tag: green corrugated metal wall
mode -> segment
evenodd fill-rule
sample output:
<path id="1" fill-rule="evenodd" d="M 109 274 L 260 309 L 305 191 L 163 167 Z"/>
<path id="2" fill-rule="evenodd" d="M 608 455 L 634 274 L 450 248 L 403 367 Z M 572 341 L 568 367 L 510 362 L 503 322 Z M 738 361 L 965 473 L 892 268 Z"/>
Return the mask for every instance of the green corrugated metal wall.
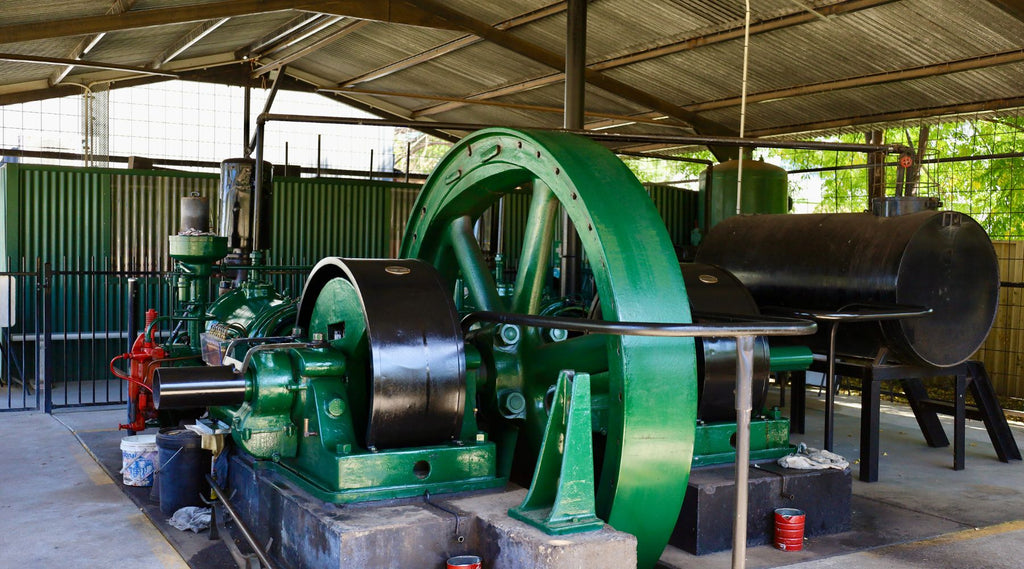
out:
<path id="1" fill-rule="evenodd" d="M 40 257 L 60 268 L 67 257 L 67 268 L 85 267 L 77 259 L 110 259 L 112 271 L 168 271 L 167 236 L 178 231 L 179 198 L 195 193 L 207 197 L 216 218 L 219 176 L 211 174 L 5 164 L 0 173 L 0 206 L 6 225 L 0 244 L 0 254 L 29 259 Z M 418 185 L 361 180 L 337 179 L 278 178 L 275 182 L 271 261 L 285 264 L 297 259 L 311 264 L 323 256 L 386 257 L 393 253 L 394 220 L 401 219 L 400 235 L 408 212 L 394 211 L 393 204 L 404 206 L 407 195 L 415 199 Z"/>
<path id="2" fill-rule="evenodd" d="M 274 187 L 272 237 L 269 259 L 271 264 L 311 264 L 326 256 L 381 258 L 392 256 L 393 192 L 416 192 L 419 186 L 361 180 L 282 178 L 275 181 Z"/>
<path id="3" fill-rule="evenodd" d="M 114 221 L 111 226 L 112 269 L 119 271 L 166 271 L 171 269 L 171 261 L 168 255 L 168 236 L 177 233 L 181 199 L 194 193 L 207 198 L 215 208 L 219 182 L 219 176 L 206 174 L 168 173 L 142 172 L 118 170 L 110 174 L 112 202 L 111 216 Z"/>
<path id="4" fill-rule="evenodd" d="M 672 242 L 676 247 L 684 247 L 690 245 L 690 233 L 698 216 L 698 192 L 660 184 L 644 184 L 658 211 L 664 220 Z"/>

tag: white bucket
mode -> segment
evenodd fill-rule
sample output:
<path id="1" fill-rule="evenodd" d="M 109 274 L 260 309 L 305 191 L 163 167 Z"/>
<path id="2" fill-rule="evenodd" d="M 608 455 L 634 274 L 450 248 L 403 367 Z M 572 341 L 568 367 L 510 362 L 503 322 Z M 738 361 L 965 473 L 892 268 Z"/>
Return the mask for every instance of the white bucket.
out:
<path id="1" fill-rule="evenodd" d="M 123 483 L 128 486 L 136 486 L 145 487 L 152 486 L 157 454 L 156 434 L 138 435 L 124 437 L 121 441 L 120 448 L 122 452 L 122 465 Z"/>

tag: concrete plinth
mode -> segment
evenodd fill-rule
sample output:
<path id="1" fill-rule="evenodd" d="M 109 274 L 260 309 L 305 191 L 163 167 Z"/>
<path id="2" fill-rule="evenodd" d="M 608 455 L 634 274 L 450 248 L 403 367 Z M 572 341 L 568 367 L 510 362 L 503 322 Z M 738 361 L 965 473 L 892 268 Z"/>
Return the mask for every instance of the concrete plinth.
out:
<path id="1" fill-rule="evenodd" d="M 326 504 L 310 496 L 275 471 L 256 467 L 250 458 L 235 456 L 230 460 L 229 491 L 234 493 L 232 500 L 240 514 L 262 543 L 271 543 L 269 553 L 285 567 L 293 569 L 442 568 L 449 557 L 468 554 L 483 557 L 485 567 L 496 569 L 636 568 L 636 541 L 633 536 L 606 527 L 597 531 L 564 536 L 551 536 L 507 516 L 507 509 L 522 502 L 526 490 L 520 489 L 431 496 L 429 502 L 422 498 L 343 505 Z"/>
<path id="2" fill-rule="evenodd" d="M 804 536 L 812 537 L 842 532 L 850 529 L 852 486 L 850 470 L 795 470 L 782 468 L 771 461 L 751 467 L 749 478 L 747 540 L 749 546 L 773 543 L 774 513 L 775 508 L 796 508 L 806 512 Z M 696 468 L 692 470 L 682 510 L 670 543 L 692 554 L 701 555 L 730 549 L 732 544 L 732 528 L 735 509 L 735 474 L 733 465 Z"/>

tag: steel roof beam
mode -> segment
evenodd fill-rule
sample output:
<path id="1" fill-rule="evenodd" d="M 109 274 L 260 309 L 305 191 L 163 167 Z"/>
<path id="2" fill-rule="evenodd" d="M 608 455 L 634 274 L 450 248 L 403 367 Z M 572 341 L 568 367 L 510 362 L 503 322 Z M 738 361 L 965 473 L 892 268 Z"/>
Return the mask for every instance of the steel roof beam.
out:
<path id="1" fill-rule="evenodd" d="M 230 18 L 225 17 L 217 20 L 209 20 L 202 22 L 184 34 L 175 41 L 150 63 L 150 67 L 159 68 L 177 57 L 196 44 L 208 35 L 228 21 Z"/>
<path id="2" fill-rule="evenodd" d="M 985 101 L 890 112 L 826 120 L 793 125 L 756 130 L 747 134 L 751 137 L 761 137 L 810 133 L 826 130 L 908 120 L 977 113 L 1024 107 L 1024 97 L 1015 97 Z"/>
<path id="3" fill-rule="evenodd" d="M 429 11 L 460 27 L 493 43 L 529 59 L 559 70 L 564 69 L 566 59 L 562 55 L 555 53 L 501 30 L 497 30 L 486 23 L 454 10 L 435 0 L 409 0 L 424 10 Z M 725 126 L 703 118 L 678 106 L 632 86 L 603 75 L 599 72 L 588 69 L 585 73 L 587 83 L 639 105 L 659 112 L 690 124 L 698 131 L 709 134 L 735 134 L 734 131 Z"/>
<path id="4" fill-rule="evenodd" d="M 926 78 L 1016 63 L 1024 62 L 1024 50 L 1009 51 L 899 70 L 872 74 L 749 94 L 747 96 L 747 104 L 812 95 L 822 93 Z M 740 96 L 684 106 L 690 111 L 701 112 L 738 106 L 741 102 Z M 611 128 L 629 123 L 609 119 L 588 125 L 589 128 Z M 643 113 L 636 118 L 654 120 L 665 117 L 656 113 Z"/>
<path id="5" fill-rule="evenodd" d="M 177 78 L 177 74 L 164 72 L 157 70 L 146 68 L 72 59 L 64 58 L 43 57 L 21 54 L 0 53 L 0 61 L 6 61 L 26 63 L 35 63 L 47 65 L 71 65 L 105 70 L 122 71 L 132 74 L 164 76 L 164 77 Z"/>
<path id="6" fill-rule="evenodd" d="M 85 37 L 68 53 L 67 58 L 77 60 L 93 49 L 104 37 L 106 33 L 99 33 Z M 107 12 L 108 15 L 114 15 L 126 12 L 135 4 L 136 0 L 115 0 Z M 48 83 L 52 86 L 58 84 L 74 69 L 74 65 L 69 65 L 61 69 L 55 71 L 49 76 Z"/>
<path id="7" fill-rule="evenodd" d="M 483 38 L 473 35 L 465 35 L 403 59 L 341 82 L 337 86 L 342 87 L 348 87 L 382 78 L 432 60 L 472 45 L 482 42 Z M 506 31 L 543 19 L 549 16 L 564 12 L 567 3 L 563 0 L 524 14 L 505 20 L 494 25 L 495 29 Z"/>
<path id="8" fill-rule="evenodd" d="M 400 98 L 408 98 L 437 101 L 460 102 L 469 105 L 491 106 L 495 107 L 558 114 L 564 114 L 564 109 L 560 107 L 486 100 L 475 100 L 435 95 L 429 95 L 407 92 L 386 91 L 367 89 L 339 88 L 323 88 L 320 92 L 377 96 Z M 586 116 L 608 119 L 618 122 L 626 121 L 630 122 L 686 129 L 690 129 L 689 125 L 674 121 L 659 113 L 647 113 L 659 118 L 654 119 L 641 116 L 625 115 L 592 111 L 583 111 Z M 589 123 L 585 128 L 591 128 Z"/>
<path id="9" fill-rule="evenodd" d="M 303 47 L 280 58 L 256 68 L 253 72 L 253 76 L 258 76 L 288 64 L 317 51 L 345 36 L 369 24 L 367 20 L 349 20 L 340 27 L 340 28 L 321 38 Z"/>
<path id="10" fill-rule="evenodd" d="M 1024 50 L 1013 51 L 991 54 L 888 72 L 884 72 L 763 92 L 747 94 L 747 104 L 780 99 L 804 96 L 827 92 L 913 80 L 1015 63 L 1024 62 Z M 697 112 L 739 106 L 740 97 L 729 98 L 686 106 L 687 109 Z"/>
<path id="11" fill-rule="evenodd" d="M 260 53 L 267 51 L 306 28 L 325 17 L 323 14 L 305 13 L 291 19 L 283 25 L 251 43 L 235 51 L 235 59 L 241 60 L 253 58 Z"/>
<path id="12" fill-rule="evenodd" d="M 588 70 L 603 71 L 641 62 L 707 45 L 742 39 L 745 27 L 741 24 L 718 32 L 667 43 L 654 47 L 588 64 Z M 851 13 L 891 3 L 899 0 L 845 0 L 818 9 L 815 15 L 802 10 L 782 16 L 753 23 L 750 30 L 751 36 L 808 23 L 817 19 L 817 14 L 828 17 Z M 486 99 L 504 96 L 558 83 L 564 79 L 564 73 L 555 73 L 498 88 L 479 92 L 465 97 L 475 99 Z M 428 116 L 452 110 L 461 106 L 457 103 L 448 103 L 417 110 L 415 116 Z"/>
<path id="13" fill-rule="evenodd" d="M 288 10 L 305 10 L 328 13 L 362 19 L 444 29 L 456 29 L 453 25 L 435 15 L 399 0 L 226 0 L 211 3 L 133 11 L 111 15 L 57 19 L 34 25 L 23 24 L 0 26 L 0 44 L 46 39 L 142 28 Z"/>
<path id="14" fill-rule="evenodd" d="M 1024 0 L 987 0 L 992 4 L 998 7 L 1007 13 L 1020 21 L 1024 22 Z"/>
<path id="15" fill-rule="evenodd" d="M 254 58 L 272 56 L 285 51 L 299 44 L 313 36 L 329 29 L 336 24 L 344 22 L 345 16 L 327 15 L 321 15 L 320 19 L 312 21 L 308 25 L 285 37 L 253 55 Z"/>

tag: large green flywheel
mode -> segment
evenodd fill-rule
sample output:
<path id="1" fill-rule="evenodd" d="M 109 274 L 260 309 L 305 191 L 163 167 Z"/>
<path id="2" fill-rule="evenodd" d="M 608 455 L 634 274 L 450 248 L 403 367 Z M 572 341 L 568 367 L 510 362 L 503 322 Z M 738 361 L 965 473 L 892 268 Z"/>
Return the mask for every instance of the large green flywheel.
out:
<path id="1" fill-rule="evenodd" d="M 458 280 L 469 290 L 469 301 L 476 309 L 537 315 L 542 311 L 559 203 L 573 220 L 592 270 L 604 320 L 644 322 L 692 322 L 678 262 L 664 224 L 647 194 L 628 168 L 607 149 L 589 140 L 564 133 L 487 129 L 466 137 L 449 152 L 426 182 L 403 238 L 402 256 L 431 262 L 453 288 Z M 596 440 L 605 442 L 597 482 L 597 514 L 615 528 L 638 537 L 638 566 L 653 567 L 667 542 L 681 509 L 692 459 L 697 402 L 696 354 L 692 338 L 585 335 L 554 343 L 537 329 L 525 328 L 519 338 L 499 338 L 479 349 L 493 390 L 479 393 L 480 408 L 494 406 L 499 393 L 514 388 L 526 398 L 525 411 L 496 439 L 517 448 L 498 468 L 507 472 L 513 459 L 517 470 L 532 468 L 527 462 L 536 457 L 547 416 L 545 398 L 563 368 L 592 374 L 595 406 L 602 405 Z M 472 228 L 477 219 L 501 197 L 519 188 L 533 188 L 512 296 L 501 296 Z"/>

